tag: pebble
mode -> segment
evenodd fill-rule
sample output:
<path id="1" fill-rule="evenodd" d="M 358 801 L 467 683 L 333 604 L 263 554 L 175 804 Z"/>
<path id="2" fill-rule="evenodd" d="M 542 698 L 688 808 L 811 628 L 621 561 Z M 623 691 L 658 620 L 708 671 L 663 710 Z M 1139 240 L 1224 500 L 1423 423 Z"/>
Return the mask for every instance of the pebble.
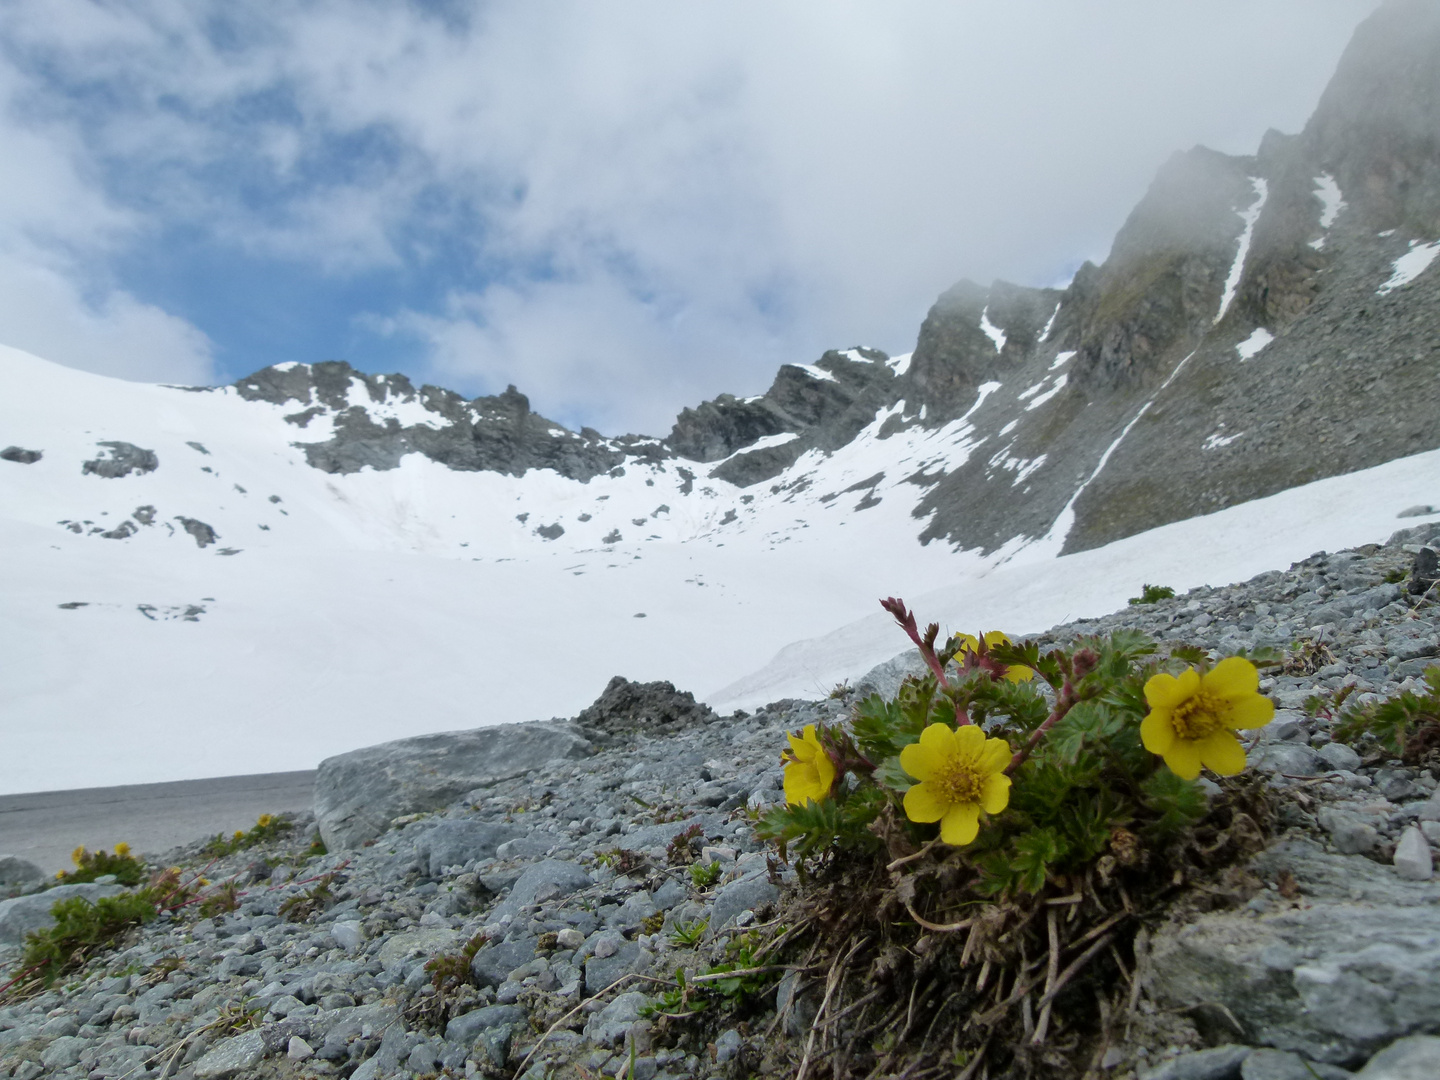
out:
<path id="1" fill-rule="evenodd" d="M 1395 849 L 1393 863 L 1400 876 L 1408 880 L 1422 881 L 1429 880 L 1433 874 L 1433 860 L 1430 844 L 1423 832 L 1418 827 L 1412 826 L 1405 829 Z"/>

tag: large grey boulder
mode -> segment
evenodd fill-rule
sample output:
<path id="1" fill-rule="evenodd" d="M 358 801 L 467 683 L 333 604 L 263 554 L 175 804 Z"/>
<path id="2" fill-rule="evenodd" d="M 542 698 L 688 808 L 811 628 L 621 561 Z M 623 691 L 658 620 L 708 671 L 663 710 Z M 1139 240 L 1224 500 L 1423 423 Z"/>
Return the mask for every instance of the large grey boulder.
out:
<path id="1" fill-rule="evenodd" d="M 1246 1028 L 1246 1043 L 1295 1051 L 1315 1061 L 1353 1066 L 1398 1037 L 1440 1031 L 1440 882 L 1404 880 L 1391 869 L 1359 856 L 1331 855 L 1309 841 L 1292 840 L 1275 846 L 1255 860 L 1254 869 L 1263 880 L 1275 881 L 1282 870 L 1291 873 L 1300 889 L 1301 903 L 1258 916 L 1252 911 L 1211 912 L 1189 923 L 1163 926 L 1150 941 L 1146 983 L 1151 996 L 1163 1007 L 1179 1010 L 1220 1004 Z"/>
<path id="2" fill-rule="evenodd" d="M 14 855 L 0 854 L 0 889 L 26 885 L 44 878 L 44 872 L 38 865 L 30 861 Z"/>
<path id="3" fill-rule="evenodd" d="M 28 933 L 55 925 L 51 910 L 57 902 L 74 897 L 82 897 L 92 902 L 102 897 L 113 896 L 124 891 L 121 886 L 80 883 L 60 886 L 49 890 L 0 902 L 0 945 L 22 945 Z"/>
<path id="4" fill-rule="evenodd" d="M 321 761 L 315 780 L 315 815 L 323 841 L 332 850 L 354 847 L 383 833 L 397 816 L 444 807 L 471 790 L 529 773 L 554 759 L 579 759 L 590 755 L 594 748 L 577 726 L 561 722 L 533 722 L 411 737 L 353 751 Z"/>
<path id="5" fill-rule="evenodd" d="M 906 678 L 910 676 L 923 677 L 929 670 L 917 649 L 910 649 L 872 668 L 854 684 L 854 690 L 861 698 L 876 694 L 888 699 L 893 698 Z"/>
<path id="6" fill-rule="evenodd" d="M 440 877 L 445 867 L 463 865 L 473 860 L 494 857 L 500 845 L 522 836 L 524 832 L 517 828 L 475 820 L 447 819 L 439 822 L 416 842 L 416 854 L 427 867 L 430 877 Z"/>

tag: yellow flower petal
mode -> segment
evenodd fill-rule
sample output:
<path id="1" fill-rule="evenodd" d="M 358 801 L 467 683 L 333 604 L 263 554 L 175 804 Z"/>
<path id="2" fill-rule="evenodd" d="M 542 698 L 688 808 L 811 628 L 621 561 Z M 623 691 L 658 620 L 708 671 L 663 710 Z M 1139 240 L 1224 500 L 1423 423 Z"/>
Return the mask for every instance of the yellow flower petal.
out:
<path id="1" fill-rule="evenodd" d="M 1149 753 L 1165 755 L 1174 742 L 1176 737 L 1169 709 L 1156 708 L 1142 720 L 1140 731 L 1143 745 Z"/>
<path id="2" fill-rule="evenodd" d="M 911 787 L 904 796 L 904 806 L 908 819 L 920 823 L 927 823 L 940 820 L 947 812 L 949 805 L 942 792 L 926 782 L 921 782 Z"/>
<path id="3" fill-rule="evenodd" d="M 919 741 L 920 746 L 931 753 L 945 757 L 950 756 L 954 751 L 954 732 L 947 725 L 940 723 L 934 723 L 927 726 L 921 733 Z"/>
<path id="4" fill-rule="evenodd" d="M 954 752 L 970 757 L 978 757 L 985 746 L 986 738 L 984 731 L 977 725 L 969 724 L 961 727 L 952 734 Z"/>
<path id="5" fill-rule="evenodd" d="M 1198 745 L 1194 740 L 1176 739 L 1171 746 L 1163 755 L 1165 763 L 1177 776 L 1187 780 L 1194 780 L 1199 776 L 1201 763 Z"/>
<path id="6" fill-rule="evenodd" d="M 1204 690 L 1213 695 L 1224 698 L 1234 698 L 1257 692 L 1259 683 L 1258 672 L 1253 663 L 1241 657 L 1229 657 L 1219 662 L 1215 667 L 1205 674 L 1201 680 Z"/>
<path id="7" fill-rule="evenodd" d="M 921 743 L 913 743 L 902 748 L 899 756 L 901 767 L 911 776 L 920 781 L 925 781 L 934 777 L 938 764 L 945 758 L 928 749 Z"/>
<path id="8" fill-rule="evenodd" d="M 1035 671 L 1027 666 L 1021 665 L 1010 665 L 1007 669 L 1005 678 L 1009 681 L 1018 683 L 1029 681 L 1035 677 Z"/>
<path id="9" fill-rule="evenodd" d="M 1005 768 L 1013 755 L 1010 746 L 1006 740 L 998 738 L 991 738 L 986 740 L 977 762 L 981 770 L 987 772 L 999 772 Z"/>
<path id="10" fill-rule="evenodd" d="M 986 780 L 981 793 L 981 808 L 988 814 L 997 814 L 1004 810 L 1008 804 L 1011 785 L 1011 781 L 1008 776 L 1000 775 L 992 775 Z"/>
<path id="11" fill-rule="evenodd" d="M 1201 763 L 1219 775 L 1226 776 L 1236 775 L 1244 770 L 1247 762 L 1244 750 L 1231 732 L 1222 730 L 1215 732 L 1206 738 L 1195 743 Z"/>
<path id="12" fill-rule="evenodd" d="M 941 821 L 941 839 L 947 844 L 954 846 L 963 846 L 973 842 L 978 833 L 978 825 L 979 807 L 972 803 L 961 803 L 953 806 L 947 811 Z"/>
<path id="13" fill-rule="evenodd" d="M 1274 717 L 1275 707 L 1272 700 L 1255 693 L 1229 702 L 1225 721 L 1232 728 L 1245 729 L 1261 727 L 1270 722 Z"/>
<path id="14" fill-rule="evenodd" d="M 1199 684 L 1199 674 L 1192 669 L 1188 669 L 1178 678 L 1163 672 L 1151 677 L 1146 683 L 1144 691 L 1147 702 L 1152 709 L 1159 708 L 1171 709 L 1193 695 Z"/>

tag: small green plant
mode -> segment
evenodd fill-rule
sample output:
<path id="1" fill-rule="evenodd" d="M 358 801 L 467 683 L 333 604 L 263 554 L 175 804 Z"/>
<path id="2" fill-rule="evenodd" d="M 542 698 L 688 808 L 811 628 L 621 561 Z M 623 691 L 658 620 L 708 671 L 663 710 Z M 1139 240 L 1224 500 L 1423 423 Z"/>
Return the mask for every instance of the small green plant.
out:
<path id="1" fill-rule="evenodd" d="M 323 856 L 328 854 L 328 849 L 322 839 L 317 838 L 311 843 L 306 852 L 307 858 L 314 858 Z"/>
<path id="2" fill-rule="evenodd" d="M 132 855 L 128 844 L 122 843 L 116 845 L 113 854 L 102 850 L 91 852 L 82 845 L 71 852 L 75 870 L 57 872 L 56 878 L 66 883 L 83 883 L 95 881 L 98 877 L 113 875 L 120 884 L 134 887 L 146 878 L 145 865 Z"/>
<path id="3" fill-rule="evenodd" d="M 634 851 L 617 847 L 606 851 L 596 853 L 596 861 L 599 865 L 612 868 L 619 874 L 627 874 L 646 866 L 646 860 L 644 856 Z"/>
<path id="4" fill-rule="evenodd" d="M 49 987 L 64 975 L 81 967 L 93 956 L 106 949 L 118 938 L 134 927 L 152 921 L 158 914 L 156 905 L 146 891 L 101 898 L 92 902 L 80 896 L 56 902 L 51 910 L 55 925 L 27 935 L 20 968 L 41 986 Z"/>
<path id="5" fill-rule="evenodd" d="M 704 828 L 698 824 L 693 824 L 675 835 L 668 846 L 666 854 L 667 863 L 672 866 L 688 865 L 693 863 L 701 848 L 704 838 Z"/>
<path id="6" fill-rule="evenodd" d="M 690 865 L 689 870 L 693 885 L 698 889 L 707 889 L 719 882 L 722 872 L 721 864 L 716 860 L 707 865 L 703 865 L 697 862 Z"/>
<path id="7" fill-rule="evenodd" d="M 222 834 L 218 834 L 204 846 L 203 852 L 210 856 L 220 858 L 251 848 L 263 842 L 274 839 L 292 830 L 294 826 L 287 815 L 262 814 L 248 831 L 238 830 L 227 838 Z"/>
<path id="8" fill-rule="evenodd" d="M 1175 591 L 1172 587 L 1144 584 L 1140 597 L 1132 597 L 1126 602 L 1130 605 L 1151 605 L 1167 599 L 1175 598 Z"/>
<path id="9" fill-rule="evenodd" d="M 1366 734 L 1372 735 L 1386 750 L 1411 765 L 1427 764 L 1431 755 L 1440 750 L 1440 665 L 1428 667 L 1422 677 L 1424 688 L 1422 694 L 1406 690 L 1386 700 L 1348 707 L 1339 713 L 1334 731 L 1336 739 L 1351 742 Z"/>
<path id="10" fill-rule="evenodd" d="M 199 906 L 201 917 L 210 918 L 237 910 L 239 906 L 239 886 L 231 880 L 220 885 L 213 892 L 201 899 Z"/>
<path id="11" fill-rule="evenodd" d="M 701 942 L 708 927 L 708 919 L 697 919 L 687 923 L 678 923 L 673 927 L 670 938 L 672 944 L 680 948 L 693 948 Z"/>
<path id="12" fill-rule="evenodd" d="M 1391 584 L 1397 584 L 1405 582 L 1409 576 L 1408 572 L 1403 569 L 1392 569 L 1384 574 L 1383 579 L 1384 583 Z"/>
<path id="13" fill-rule="evenodd" d="M 664 928 L 665 916 L 664 912 L 655 912 L 655 913 L 642 919 L 641 930 L 644 934 L 654 934 L 658 933 Z"/>
<path id="14" fill-rule="evenodd" d="M 287 899 L 280 905 L 279 914 L 284 920 L 295 923 L 306 921 L 329 906 L 334 899 L 332 889 L 334 874 L 326 874 L 319 878 L 315 885 L 307 891 Z"/>

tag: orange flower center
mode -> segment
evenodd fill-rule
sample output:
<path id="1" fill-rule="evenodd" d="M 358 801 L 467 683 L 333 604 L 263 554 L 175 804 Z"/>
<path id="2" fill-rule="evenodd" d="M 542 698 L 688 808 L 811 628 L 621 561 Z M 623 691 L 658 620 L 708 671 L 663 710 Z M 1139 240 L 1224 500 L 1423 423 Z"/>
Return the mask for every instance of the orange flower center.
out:
<path id="1" fill-rule="evenodd" d="M 950 804 L 978 803 L 986 777 L 975 766 L 972 762 L 957 757 L 952 758 L 937 770 L 930 782 L 944 792 Z"/>
<path id="2" fill-rule="evenodd" d="M 1190 740 L 1200 740 L 1226 727 L 1220 717 L 1222 701 L 1202 690 L 1175 707 L 1172 714 L 1172 724 L 1178 738 Z"/>

